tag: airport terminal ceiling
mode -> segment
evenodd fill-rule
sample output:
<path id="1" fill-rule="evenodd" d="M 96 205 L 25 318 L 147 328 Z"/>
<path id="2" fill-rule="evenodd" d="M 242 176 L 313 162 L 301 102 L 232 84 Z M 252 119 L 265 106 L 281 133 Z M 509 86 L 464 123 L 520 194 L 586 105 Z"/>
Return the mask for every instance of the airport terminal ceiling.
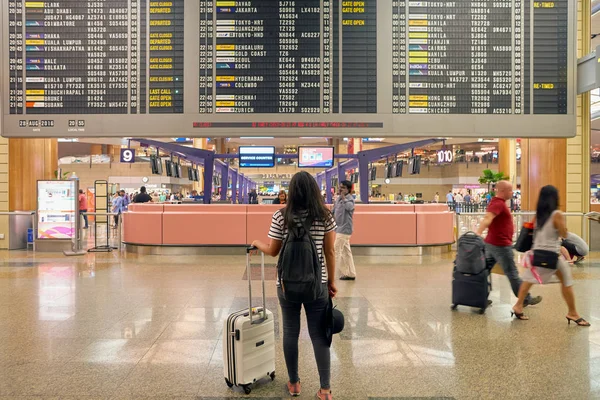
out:
<path id="1" fill-rule="evenodd" d="M 64 0 L 52 2 L 11 0 L 3 3 L 1 44 L 2 136 L 13 137 L 166 137 L 174 132 L 185 137 L 274 135 L 278 136 L 471 137 L 562 137 L 575 136 L 576 2 L 566 0 L 544 1 L 520 0 L 488 1 L 305 0 L 287 1 L 234 1 Z"/>

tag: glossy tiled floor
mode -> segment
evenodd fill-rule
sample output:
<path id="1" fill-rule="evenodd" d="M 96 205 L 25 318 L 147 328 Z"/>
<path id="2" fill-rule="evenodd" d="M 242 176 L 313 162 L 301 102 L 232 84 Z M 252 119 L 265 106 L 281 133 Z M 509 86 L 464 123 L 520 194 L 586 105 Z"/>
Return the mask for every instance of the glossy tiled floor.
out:
<path id="1" fill-rule="evenodd" d="M 20 253 L 0 253 L 0 399 L 135 399 L 140 398 L 221 399 L 244 397 L 243 393 L 226 388 L 222 373 L 222 324 L 228 313 L 244 306 L 248 283 L 243 280 L 245 258 L 236 256 L 170 257 L 99 254 L 70 259 L 54 254 L 34 256 Z M 347 329 L 334 340 L 332 355 L 332 387 L 336 399 L 393 399 L 416 398 L 495 399 L 600 399 L 600 258 L 598 254 L 574 269 L 576 295 L 580 311 L 594 325 L 588 329 L 566 325 L 565 310 L 557 284 L 534 288 L 534 294 L 544 295 L 543 304 L 526 309 L 531 321 L 513 321 L 509 314 L 514 299 L 504 276 L 494 275 L 493 307 L 483 316 L 466 309 L 450 312 L 451 255 L 432 257 L 357 257 L 358 279 L 354 282 L 340 282 L 337 305 L 346 314 Z M 301 374 L 304 392 L 301 398 L 313 398 L 319 384 L 307 331 L 301 334 Z M 255 387 L 250 398 L 285 399 L 286 372 L 280 345 L 276 355 L 278 376 L 274 382 L 264 382 Z M 267 282 L 268 306 L 279 319 L 273 280 Z M 281 343 L 281 333 L 276 322 L 276 338 Z"/>

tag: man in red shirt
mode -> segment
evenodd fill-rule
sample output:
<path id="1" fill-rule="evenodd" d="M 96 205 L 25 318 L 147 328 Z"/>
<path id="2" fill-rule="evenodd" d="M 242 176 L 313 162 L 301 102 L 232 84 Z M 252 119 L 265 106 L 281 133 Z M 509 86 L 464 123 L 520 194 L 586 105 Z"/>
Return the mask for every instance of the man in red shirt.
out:
<path id="1" fill-rule="evenodd" d="M 80 215 L 83 215 L 83 220 L 84 218 L 85 225 L 83 229 L 88 229 L 88 216 L 85 214 L 81 214 L 83 213 L 87 213 L 88 204 L 87 199 L 87 197 L 82 189 L 79 190 L 79 195 L 78 199 L 79 203 L 79 211 Z"/>
<path id="2" fill-rule="evenodd" d="M 518 297 L 519 289 L 522 282 L 515 264 L 512 243 L 512 239 L 514 232 L 514 226 L 511 212 L 507 206 L 506 201 L 512 198 L 513 192 L 512 184 L 507 181 L 501 181 L 496 184 L 496 194 L 491 200 L 487 208 L 486 216 L 481 222 L 477 233 L 481 236 L 484 230 L 488 228 L 488 233 L 485 239 L 485 251 L 488 265 L 492 265 L 496 263 L 500 264 L 503 269 L 506 276 L 510 281 L 513 293 Z M 529 293 L 525 301 L 525 306 L 538 304 L 542 300 L 541 296 L 532 297 Z"/>

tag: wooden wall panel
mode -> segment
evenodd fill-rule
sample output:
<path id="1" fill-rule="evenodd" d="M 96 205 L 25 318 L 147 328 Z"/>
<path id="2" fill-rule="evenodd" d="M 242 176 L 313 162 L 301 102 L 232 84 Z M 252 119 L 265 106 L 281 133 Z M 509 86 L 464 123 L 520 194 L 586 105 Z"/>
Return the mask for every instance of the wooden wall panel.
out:
<path id="1" fill-rule="evenodd" d="M 58 150 L 57 139 L 9 139 L 9 153 L 10 161 L 8 170 L 9 198 L 9 207 L 10 211 L 28 211 L 36 209 L 37 181 L 56 179 L 54 174 L 57 169 L 58 159 Z"/>
<path id="2" fill-rule="evenodd" d="M 521 149 L 522 153 L 521 162 L 521 172 L 522 210 L 535 210 L 540 189 L 546 185 L 553 185 L 559 190 L 560 196 L 560 209 L 566 211 L 567 180 L 566 167 L 567 154 L 566 149 L 566 139 L 523 139 L 521 142 Z"/>

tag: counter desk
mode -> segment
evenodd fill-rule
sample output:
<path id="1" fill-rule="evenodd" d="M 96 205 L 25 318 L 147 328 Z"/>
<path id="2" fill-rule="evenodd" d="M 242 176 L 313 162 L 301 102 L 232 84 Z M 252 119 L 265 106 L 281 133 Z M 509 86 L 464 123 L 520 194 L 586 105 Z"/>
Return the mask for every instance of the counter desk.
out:
<path id="1" fill-rule="evenodd" d="M 194 204 L 131 204 L 128 212 L 123 214 L 123 240 L 129 250 L 135 251 L 136 247 L 144 246 L 161 247 L 237 247 L 242 248 L 257 239 L 268 242 L 267 236 L 273 215 L 282 205 Z M 406 204 L 356 204 L 354 218 L 354 232 L 350 243 L 355 247 L 404 247 L 445 246 L 454 242 L 454 214 L 443 204 L 410 205 Z"/>

